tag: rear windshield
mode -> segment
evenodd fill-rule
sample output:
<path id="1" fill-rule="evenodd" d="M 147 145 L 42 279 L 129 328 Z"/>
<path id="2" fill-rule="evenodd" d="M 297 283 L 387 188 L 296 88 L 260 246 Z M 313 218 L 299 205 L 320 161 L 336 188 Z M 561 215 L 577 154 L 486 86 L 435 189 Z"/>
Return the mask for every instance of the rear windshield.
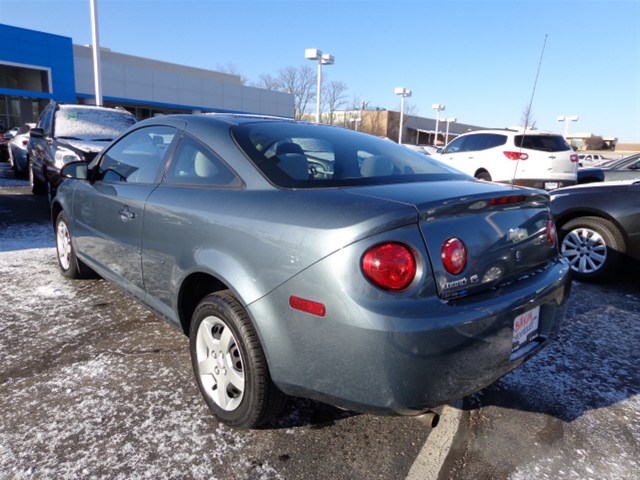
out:
<path id="1" fill-rule="evenodd" d="M 287 188 L 311 188 L 385 184 L 437 180 L 466 179 L 470 177 L 439 162 L 424 154 L 408 149 L 389 140 L 342 128 L 322 125 L 282 121 L 239 124 L 232 129 L 232 134 L 239 145 L 262 173 L 275 185 Z"/>
<path id="2" fill-rule="evenodd" d="M 548 152 L 557 152 L 571 150 L 570 146 L 562 136 L 558 135 L 518 135 L 514 137 L 515 147 Z"/>
<path id="3" fill-rule="evenodd" d="M 134 116 L 124 111 L 110 110 L 95 108 L 80 108 L 69 107 L 62 108 L 56 112 L 55 121 L 55 136 L 72 139 L 87 140 L 112 140 L 121 133 L 137 121 Z"/>

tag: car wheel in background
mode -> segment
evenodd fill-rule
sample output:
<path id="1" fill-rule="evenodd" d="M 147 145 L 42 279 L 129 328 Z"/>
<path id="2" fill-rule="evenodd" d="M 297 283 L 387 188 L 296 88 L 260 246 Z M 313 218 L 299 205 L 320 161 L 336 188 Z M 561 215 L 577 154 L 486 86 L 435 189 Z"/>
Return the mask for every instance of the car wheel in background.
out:
<path id="1" fill-rule="evenodd" d="M 285 397 L 273 383 L 269 374 L 265 356 L 258 337 L 244 309 L 233 295 L 228 290 L 206 296 L 195 310 L 190 328 L 190 350 L 193 368 L 197 383 L 210 409 L 220 421 L 231 426 L 242 428 L 254 428 L 269 421 L 278 414 L 284 405 Z"/>
<path id="2" fill-rule="evenodd" d="M 46 193 L 46 187 L 44 183 L 39 180 L 34 174 L 33 167 L 31 161 L 28 161 L 27 165 L 27 169 L 32 192 L 33 194 L 38 195 L 42 195 Z"/>
<path id="3" fill-rule="evenodd" d="M 610 274 L 617 266 L 626 249 L 624 240 L 620 232 L 613 223 L 608 220 L 598 217 L 581 217 L 570 221 L 560 227 L 560 237 L 561 253 L 569 262 L 575 278 L 582 280 L 598 280 Z"/>
<path id="4" fill-rule="evenodd" d="M 55 235 L 57 259 L 62 273 L 65 277 L 75 279 L 87 277 L 92 270 L 86 266 L 81 261 L 77 259 L 73 246 L 66 216 L 64 212 L 60 212 L 57 217 L 55 225 Z"/>

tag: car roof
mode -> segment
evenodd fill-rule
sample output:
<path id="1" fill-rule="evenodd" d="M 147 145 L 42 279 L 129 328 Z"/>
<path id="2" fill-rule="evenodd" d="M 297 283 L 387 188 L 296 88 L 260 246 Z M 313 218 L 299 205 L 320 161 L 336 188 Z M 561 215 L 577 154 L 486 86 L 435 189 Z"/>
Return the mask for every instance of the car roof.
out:
<path id="1" fill-rule="evenodd" d="M 562 136 L 562 135 L 549 131 L 539 130 L 525 129 L 521 127 L 512 127 L 508 128 L 495 128 L 479 129 L 465 132 L 459 136 L 483 133 L 512 134 L 519 135 L 525 134 L 528 135 L 541 135 Z"/>

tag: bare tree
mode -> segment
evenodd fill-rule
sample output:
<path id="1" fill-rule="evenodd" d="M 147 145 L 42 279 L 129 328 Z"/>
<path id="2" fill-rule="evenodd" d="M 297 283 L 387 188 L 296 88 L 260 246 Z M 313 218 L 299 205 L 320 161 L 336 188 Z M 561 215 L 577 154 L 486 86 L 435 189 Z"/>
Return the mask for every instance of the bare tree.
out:
<path id="1" fill-rule="evenodd" d="M 349 89 L 344 82 L 338 81 L 330 81 L 323 89 L 322 96 L 323 102 L 323 110 L 328 111 L 329 114 L 328 119 L 328 124 L 333 124 L 333 112 L 343 107 L 347 104 L 345 92 Z"/>
<path id="2" fill-rule="evenodd" d="M 316 83 L 316 76 L 312 68 L 306 65 L 304 65 L 298 68 L 291 66 L 284 68 L 280 70 L 278 80 L 282 91 L 292 94 L 294 98 L 294 118 L 300 119 L 307 110 L 309 103 L 315 99 L 316 95 L 315 89 Z"/>
<path id="3" fill-rule="evenodd" d="M 236 63 L 229 62 L 224 66 L 218 63 L 215 69 L 220 72 L 238 76 L 242 85 L 247 85 L 248 79 L 241 73 Z"/>
<path id="4" fill-rule="evenodd" d="M 534 129 L 535 127 L 535 123 L 536 123 L 533 119 L 533 112 L 530 105 L 526 105 L 522 113 L 521 120 L 521 124 L 524 128 L 529 129 Z"/>
<path id="5" fill-rule="evenodd" d="M 259 77 L 259 81 L 254 85 L 260 88 L 264 88 L 268 90 L 281 90 L 282 88 L 279 79 L 269 74 L 261 74 Z"/>

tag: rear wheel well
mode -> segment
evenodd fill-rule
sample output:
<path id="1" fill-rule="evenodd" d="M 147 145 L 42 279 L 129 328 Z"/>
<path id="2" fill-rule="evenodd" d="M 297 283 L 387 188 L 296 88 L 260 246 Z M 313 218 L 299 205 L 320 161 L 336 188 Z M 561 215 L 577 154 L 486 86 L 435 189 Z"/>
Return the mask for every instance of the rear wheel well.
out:
<path id="1" fill-rule="evenodd" d="M 491 181 L 492 179 L 491 175 L 489 173 L 486 169 L 482 168 L 479 168 L 475 173 L 474 177 L 478 179 L 486 180 L 487 181 Z"/>
<path id="2" fill-rule="evenodd" d="M 208 295 L 228 288 L 223 282 L 211 275 L 204 273 L 193 273 L 184 280 L 180 289 L 180 293 L 178 303 L 178 308 L 181 326 L 184 333 L 189 336 L 190 326 L 193 314 L 200 301 Z"/>

